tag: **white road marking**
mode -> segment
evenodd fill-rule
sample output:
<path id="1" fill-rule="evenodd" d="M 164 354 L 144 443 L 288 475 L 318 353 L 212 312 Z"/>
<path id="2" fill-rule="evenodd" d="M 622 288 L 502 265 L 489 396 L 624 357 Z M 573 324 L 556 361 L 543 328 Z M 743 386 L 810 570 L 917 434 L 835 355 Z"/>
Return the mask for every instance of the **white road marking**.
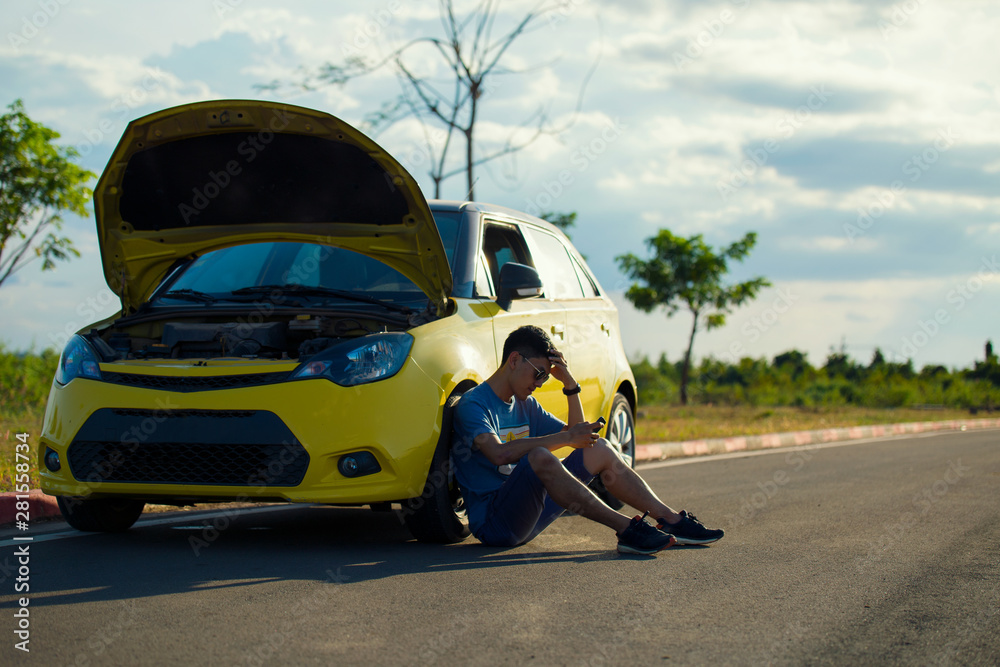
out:
<path id="1" fill-rule="evenodd" d="M 133 529 L 156 526 L 207 520 L 223 516 L 231 517 L 236 513 L 241 515 L 260 514 L 277 511 L 284 511 L 312 506 L 305 504 L 288 503 L 290 504 L 254 508 L 254 507 L 198 512 L 196 516 L 188 512 L 155 518 L 139 519 Z M 99 532 L 84 532 L 73 529 L 31 535 L 33 543 L 64 539 L 101 535 Z M 13 537 L 0 540 L 0 547 L 11 546 L 19 543 Z M 199 530 L 204 526 L 198 525 Z"/>

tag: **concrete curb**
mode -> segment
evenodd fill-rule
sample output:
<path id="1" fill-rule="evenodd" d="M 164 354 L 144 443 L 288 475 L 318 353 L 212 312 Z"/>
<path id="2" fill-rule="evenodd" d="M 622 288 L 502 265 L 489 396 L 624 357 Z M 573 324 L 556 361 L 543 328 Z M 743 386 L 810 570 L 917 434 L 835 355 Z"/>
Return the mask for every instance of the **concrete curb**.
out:
<path id="1" fill-rule="evenodd" d="M 858 439 L 941 431 L 1000 428 L 1000 418 L 993 419 L 954 420 L 851 427 L 725 438 L 636 445 L 636 461 L 655 461 L 673 458 L 806 445 Z M 60 515 L 55 497 L 46 495 L 41 490 L 31 490 L 28 495 L 30 522 L 42 518 L 56 517 Z M 24 495 L 13 493 L 0 493 L 0 527 L 13 525 L 17 520 L 17 495 Z"/>
<path id="2" fill-rule="evenodd" d="M 17 506 L 18 496 L 22 496 L 21 502 L 25 494 L 18 494 L 11 492 L 0 493 L 0 526 L 14 525 L 16 521 L 24 519 L 16 515 L 20 512 L 25 512 L 28 517 L 28 524 L 40 518 L 47 518 L 61 515 L 55 497 L 44 494 L 41 490 L 32 490 L 27 494 L 28 510 L 19 510 Z"/>
<path id="3" fill-rule="evenodd" d="M 876 425 L 826 429 L 762 435 L 636 445 L 636 461 L 656 461 L 671 458 L 748 451 L 850 440 L 941 431 L 1000 428 L 1000 418 L 993 419 L 955 420 Z"/>

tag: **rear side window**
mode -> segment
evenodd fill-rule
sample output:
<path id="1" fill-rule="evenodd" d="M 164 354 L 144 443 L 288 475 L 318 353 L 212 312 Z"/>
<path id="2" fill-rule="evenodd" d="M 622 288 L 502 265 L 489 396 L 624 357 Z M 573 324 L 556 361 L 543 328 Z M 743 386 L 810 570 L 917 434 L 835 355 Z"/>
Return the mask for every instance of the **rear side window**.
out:
<path id="1" fill-rule="evenodd" d="M 585 298 L 595 298 L 600 296 L 600 292 L 596 284 L 587 272 L 582 266 L 576 258 L 571 255 L 574 267 L 577 273 L 578 278 L 583 289 Z"/>
<path id="2" fill-rule="evenodd" d="M 483 245 L 483 252 L 493 285 L 498 287 L 500 283 L 500 271 L 503 265 L 509 262 L 531 265 L 527 249 L 521 236 L 515 227 L 491 223 L 485 226 Z"/>
<path id="3" fill-rule="evenodd" d="M 541 277 L 545 297 L 552 299 L 584 299 L 584 292 L 579 281 L 574 263 L 562 241 L 551 234 L 525 226 L 524 231 L 534 259 L 534 265 Z"/>

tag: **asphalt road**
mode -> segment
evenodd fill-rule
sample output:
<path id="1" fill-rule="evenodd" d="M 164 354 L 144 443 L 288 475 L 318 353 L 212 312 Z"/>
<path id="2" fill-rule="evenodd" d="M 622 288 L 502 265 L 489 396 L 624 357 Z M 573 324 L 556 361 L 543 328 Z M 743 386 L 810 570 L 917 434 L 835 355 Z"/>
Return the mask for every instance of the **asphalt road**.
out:
<path id="1" fill-rule="evenodd" d="M 322 664 L 408 665 L 413 664 L 999 664 L 1000 655 L 1000 431 L 984 431 L 795 449 L 644 466 L 641 472 L 669 504 L 695 512 L 709 527 L 725 527 L 727 538 L 710 547 L 669 549 L 655 557 L 619 556 L 611 531 L 578 517 L 564 517 L 529 545 L 507 550 L 483 547 L 473 540 L 447 547 L 414 543 L 393 513 L 321 507 L 293 507 L 224 515 L 155 516 L 123 535 L 84 535 L 55 524 L 30 528 L 30 593 L 15 594 L 18 564 L 11 532 L 0 534 L 0 661 L 4 664 Z M 30 654 L 15 649 L 18 597 L 30 599 Z"/>

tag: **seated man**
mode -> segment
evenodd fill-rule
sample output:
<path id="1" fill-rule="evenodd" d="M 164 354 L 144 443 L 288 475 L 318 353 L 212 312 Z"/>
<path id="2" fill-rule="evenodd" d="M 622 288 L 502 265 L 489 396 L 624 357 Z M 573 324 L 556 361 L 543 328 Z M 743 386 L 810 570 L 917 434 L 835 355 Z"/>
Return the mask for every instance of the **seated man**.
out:
<path id="1" fill-rule="evenodd" d="M 453 455 L 457 478 L 467 505 L 471 531 L 481 542 L 493 546 L 515 546 L 531 540 L 567 509 L 614 529 L 618 538 L 617 550 L 622 553 L 653 554 L 674 544 L 709 544 L 723 537 L 723 530 L 708 530 L 690 514 L 674 512 L 655 495 L 641 477 L 623 462 L 617 451 L 594 431 L 601 425 L 584 421 L 579 385 L 569 371 L 566 361 L 542 329 L 529 325 L 513 331 L 505 341 L 502 366 L 482 384 L 464 395 L 455 409 L 455 428 L 458 436 Z M 551 376 L 560 381 L 568 401 L 568 426 L 543 409 L 530 394 Z M 598 474 L 608 490 L 620 500 L 646 513 L 631 519 L 609 508 L 586 485 Z M 568 445 L 577 449 L 561 462 L 551 451 Z M 644 520 L 650 513 L 660 522 L 655 528 Z"/>

